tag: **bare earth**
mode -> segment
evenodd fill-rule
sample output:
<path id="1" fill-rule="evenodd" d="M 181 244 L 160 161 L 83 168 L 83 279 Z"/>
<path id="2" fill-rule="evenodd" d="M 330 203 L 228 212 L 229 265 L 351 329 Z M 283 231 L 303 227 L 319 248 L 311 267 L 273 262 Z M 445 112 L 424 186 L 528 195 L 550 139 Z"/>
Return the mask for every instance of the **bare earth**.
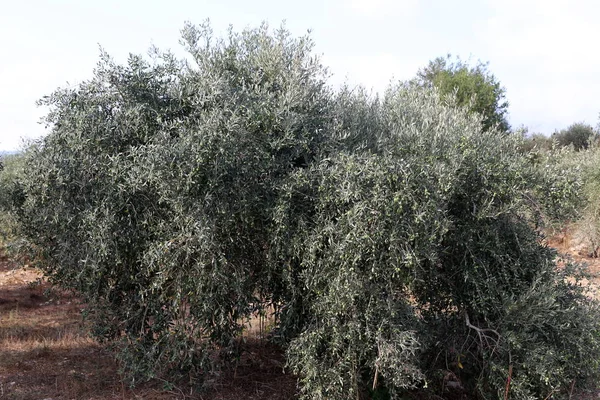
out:
<path id="1" fill-rule="evenodd" d="M 163 382 L 153 382 L 131 389 L 121 383 L 118 365 L 109 352 L 88 335 L 88 330 L 81 317 L 82 304 L 76 296 L 53 289 L 46 295 L 49 284 L 42 280 L 41 274 L 36 269 L 16 267 L 8 258 L 0 255 L 0 399 L 22 400 L 95 399 L 151 399 L 199 399 L 232 400 L 245 399 L 254 400 L 265 399 L 284 400 L 296 398 L 296 377 L 283 373 L 283 356 L 281 350 L 257 339 L 249 338 L 247 347 L 235 369 L 223 372 L 221 381 L 217 382 L 214 391 L 198 393 L 194 388 L 184 386 L 166 389 Z"/>

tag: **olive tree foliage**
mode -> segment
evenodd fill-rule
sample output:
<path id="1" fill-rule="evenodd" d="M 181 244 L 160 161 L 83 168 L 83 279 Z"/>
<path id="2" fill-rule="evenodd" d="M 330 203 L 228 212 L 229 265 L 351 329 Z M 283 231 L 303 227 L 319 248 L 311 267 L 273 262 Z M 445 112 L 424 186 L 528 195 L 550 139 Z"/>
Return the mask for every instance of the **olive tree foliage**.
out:
<path id="1" fill-rule="evenodd" d="M 532 200 L 542 187 L 560 183 L 561 176 L 540 174 L 519 152 L 519 138 L 482 131 L 480 119 L 440 99 L 436 92 L 424 92 L 401 86 L 390 90 L 378 106 L 365 109 L 367 126 L 357 123 L 353 109 L 348 116 L 350 125 L 337 134 L 346 139 L 345 129 L 357 132 L 373 128 L 377 139 L 366 137 L 352 152 L 341 152 L 294 174 L 296 178 L 279 207 L 274 249 L 290 263 L 288 304 L 294 304 L 294 288 L 308 288 L 311 298 L 304 330 L 291 342 L 288 351 L 291 366 L 301 375 L 305 398 L 352 398 L 383 387 L 396 399 L 401 390 L 437 383 L 451 371 L 463 385 L 483 398 L 503 398 L 506 382 L 511 373 L 511 398 L 536 399 L 569 387 L 573 380 L 596 376 L 596 370 L 587 362 L 598 358 L 598 320 L 594 313 L 598 307 L 586 297 L 583 287 L 565 282 L 566 275 L 580 276 L 575 267 L 556 274 L 555 253 L 540 243 L 541 236 L 535 228 L 539 209 L 559 214 L 560 202 L 541 204 Z M 551 197 L 568 199 L 578 187 L 565 185 Z M 293 265 L 301 266 L 299 275 Z"/>
<path id="2" fill-rule="evenodd" d="M 444 395 L 448 379 L 483 398 L 502 399 L 508 378 L 513 399 L 535 399 L 565 394 L 575 379 L 581 386 L 597 377 L 599 354 L 597 305 L 587 297 L 576 265 L 556 271 L 555 253 L 543 245 L 537 229 L 539 215 L 562 215 L 560 199 L 569 198 L 578 189 L 554 172 L 543 173 L 519 152 L 519 138 L 484 129 L 483 117 L 457 106 L 458 99 L 406 83 L 390 88 L 379 100 L 360 89 L 343 88 L 334 93 L 326 84 L 327 71 L 312 53 L 308 37 L 294 38 L 283 28 L 273 33 L 265 26 L 216 39 L 206 25 L 185 27 L 183 35 L 189 61 L 156 51 L 150 61 L 136 55 L 120 66 L 104 53 L 92 79 L 76 87 L 57 91 L 42 101 L 52 109 L 47 119 L 52 132 L 28 151 L 21 186 L 24 196 L 14 204 L 22 229 L 52 280 L 83 293 L 98 338 L 120 344 L 121 358 L 131 378 L 140 379 L 186 370 L 192 378 L 206 377 L 235 357 L 243 324 L 255 311 L 276 310 L 273 337 L 285 346 L 289 369 L 299 374 L 302 398 L 336 400 L 382 396 L 400 399 L 407 390 L 428 390 Z M 547 186 L 555 188 L 552 202 L 536 201 Z"/>
<path id="3" fill-rule="evenodd" d="M 119 65 L 103 53 L 93 78 L 75 88 L 58 90 L 41 102 L 52 109 L 47 120 L 53 131 L 30 151 L 23 220 L 24 230 L 40 251 L 50 275 L 59 282 L 80 291 L 91 306 L 98 337 L 121 340 L 126 346 L 122 358 L 143 377 L 169 370 L 211 371 L 215 350 L 230 352 L 246 318 L 270 296 L 263 290 L 270 274 L 265 270 L 270 219 L 269 214 L 280 181 L 294 169 L 302 168 L 314 158 L 326 123 L 325 116 L 330 103 L 325 70 L 310 53 L 312 45 L 308 38 L 292 38 L 284 28 L 271 35 L 266 26 L 240 33 L 230 32 L 226 40 L 213 38 L 208 24 L 184 27 L 183 38 L 192 60 L 180 62 L 172 54 L 155 52 L 151 62 L 133 54 L 126 65 Z"/>
<path id="4" fill-rule="evenodd" d="M 488 69 L 488 64 L 478 61 L 474 67 L 457 57 L 454 61 L 449 53 L 446 57 L 439 57 L 429 62 L 429 64 L 418 72 L 415 81 L 418 85 L 428 87 L 436 87 L 442 95 L 455 94 L 458 106 L 466 107 L 472 112 L 480 113 L 483 118 L 482 122 L 484 130 L 495 128 L 503 132 L 507 132 L 511 129 L 507 119 L 509 103 L 506 99 L 506 90 Z"/>

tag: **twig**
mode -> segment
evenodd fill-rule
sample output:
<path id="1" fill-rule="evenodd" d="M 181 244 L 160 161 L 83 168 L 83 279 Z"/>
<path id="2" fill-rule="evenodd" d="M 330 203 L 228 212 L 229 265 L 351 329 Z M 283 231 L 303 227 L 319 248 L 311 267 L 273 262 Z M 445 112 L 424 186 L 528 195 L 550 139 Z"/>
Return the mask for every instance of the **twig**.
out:
<path id="1" fill-rule="evenodd" d="M 508 397 L 510 386 L 512 374 L 512 367 L 513 369 L 512 363 L 510 366 L 509 364 L 508 374 L 505 391 L 504 398 L 504 400 L 508 400 Z"/>
<path id="2" fill-rule="evenodd" d="M 376 389 L 378 381 L 378 376 L 379 370 L 378 372 L 379 367 L 380 366 L 376 365 L 374 376 L 373 385 L 372 390 L 374 391 Z"/>
<path id="3" fill-rule="evenodd" d="M 495 344 L 494 348 L 498 346 L 501 336 L 496 330 L 488 328 L 480 328 L 471 324 L 467 311 L 464 312 L 466 325 L 477 332 L 480 341 L 483 345 L 485 339 L 485 343 L 489 348 L 490 346 L 489 340 L 494 340 Z M 498 337 L 494 338 L 485 334 L 489 332 L 494 334 Z"/>
<path id="4" fill-rule="evenodd" d="M 554 393 L 559 391 L 558 389 L 554 389 L 543 399 L 546 400 L 547 400 L 551 398 L 551 397 Z"/>
<path id="5" fill-rule="evenodd" d="M 571 400 L 574 388 L 574 386 L 576 381 L 575 377 L 572 382 L 569 394 L 569 400 Z"/>

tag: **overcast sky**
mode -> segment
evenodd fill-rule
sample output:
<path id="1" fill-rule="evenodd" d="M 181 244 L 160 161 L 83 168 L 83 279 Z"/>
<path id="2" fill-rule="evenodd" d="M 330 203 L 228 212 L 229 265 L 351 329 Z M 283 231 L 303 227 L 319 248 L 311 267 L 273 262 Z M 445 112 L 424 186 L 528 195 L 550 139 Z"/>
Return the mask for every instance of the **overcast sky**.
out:
<path id="1" fill-rule="evenodd" d="M 153 0 L 22 0 L 1 2 L 0 12 L 0 150 L 18 149 L 22 137 L 33 138 L 45 133 L 38 121 L 45 111 L 35 106 L 35 101 L 60 86 L 77 83 L 90 77 L 98 58 L 100 45 L 118 60 L 124 61 L 129 53 L 145 53 L 150 45 L 178 50 L 180 31 L 185 21 L 199 23 L 209 17 L 216 32 L 224 32 L 230 23 L 238 30 L 267 21 L 275 28 L 284 20 L 294 35 L 303 35 L 309 28 L 316 43 L 316 51 L 333 74 L 332 84 L 336 85 L 345 80 L 380 91 L 393 79 L 408 80 L 431 59 L 451 53 L 465 59 L 489 61 L 489 69 L 506 89 L 512 126 L 528 126 L 530 131 L 548 134 L 580 121 L 596 126 L 600 109 L 600 53 L 597 42 L 600 37 L 600 0 L 349 0 L 303 1 Z"/>

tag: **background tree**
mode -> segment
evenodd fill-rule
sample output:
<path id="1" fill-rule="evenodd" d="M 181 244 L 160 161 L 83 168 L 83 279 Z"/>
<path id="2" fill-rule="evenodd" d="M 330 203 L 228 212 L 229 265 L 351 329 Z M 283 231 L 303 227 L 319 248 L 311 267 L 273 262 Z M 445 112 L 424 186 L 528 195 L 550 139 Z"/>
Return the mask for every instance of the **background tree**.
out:
<path id="1" fill-rule="evenodd" d="M 548 151 L 552 149 L 553 143 L 553 139 L 541 133 L 535 133 L 530 136 L 525 138 L 523 144 L 521 148 L 524 152 L 528 152 L 535 149 L 542 151 Z"/>
<path id="2" fill-rule="evenodd" d="M 16 225 L 16 216 L 14 213 L 13 204 L 22 202 L 22 192 L 20 182 L 23 166 L 23 159 L 22 155 L 16 154 L 5 154 L 0 156 L 0 247 L 7 247 L 1 250 L 7 250 L 10 246 L 13 242 Z"/>
<path id="3" fill-rule="evenodd" d="M 530 133 L 528 127 L 523 126 L 513 131 L 521 136 L 522 142 L 520 146 L 520 150 L 524 153 L 529 153 L 533 151 L 533 150 L 545 152 L 552 150 L 555 141 L 551 138 L 547 136 L 542 133 Z"/>
<path id="4" fill-rule="evenodd" d="M 445 58 L 439 57 L 429 62 L 427 66 L 418 71 L 416 80 L 417 84 L 427 87 L 436 87 L 442 95 L 456 93 L 457 105 L 468 107 L 471 111 L 479 113 L 483 118 L 483 129 L 487 130 L 497 126 L 500 131 L 509 131 L 510 127 L 507 118 L 509 104 L 505 95 L 506 90 L 488 69 L 488 63 L 477 62 L 476 66 L 471 66 L 459 58 L 453 59 L 449 53 Z"/>
<path id="5" fill-rule="evenodd" d="M 598 138 L 598 134 L 593 127 L 587 124 L 581 122 L 579 123 L 574 123 L 567 128 L 552 134 L 552 138 L 556 140 L 560 146 L 566 146 L 573 145 L 574 149 L 577 150 L 587 149 L 593 141 Z"/>

